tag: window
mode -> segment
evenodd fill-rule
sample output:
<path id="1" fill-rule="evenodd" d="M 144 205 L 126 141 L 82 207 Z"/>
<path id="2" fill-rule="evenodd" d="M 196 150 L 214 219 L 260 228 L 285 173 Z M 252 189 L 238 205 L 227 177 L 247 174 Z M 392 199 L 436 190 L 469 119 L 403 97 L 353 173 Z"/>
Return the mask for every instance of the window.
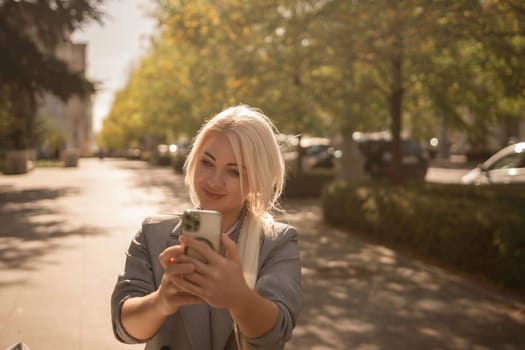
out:
<path id="1" fill-rule="evenodd" d="M 501 169 L 505 169 L 521 167 L 524 165 L 525 160 L 523 159 L 525 156 L 525 152 L 521 152 L 523 153 L 514 153 L 504 156 L 495 162 L 490 168 L 490 170 Z"/>

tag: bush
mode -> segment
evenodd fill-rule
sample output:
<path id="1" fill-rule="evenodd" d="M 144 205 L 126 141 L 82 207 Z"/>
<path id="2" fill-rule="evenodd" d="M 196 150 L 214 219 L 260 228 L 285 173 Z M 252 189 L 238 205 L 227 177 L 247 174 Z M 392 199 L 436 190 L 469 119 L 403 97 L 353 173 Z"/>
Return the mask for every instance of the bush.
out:
<path id="1" fill-rule="evenodd" d="M 140 154 L 140 160 L 148 162 L 151 162 L 152 160 L 152 152 L 148 151 L 142 151 Z"/>
<path id="2" fill-rule="evenodd" d="M 415 255 L 428 258 L 438 263 L 472 274 L 480 276 L 501 286 L 525 292 L 525 216 L 522 211 L 525 206 L 525 186 L 498 185 L 481 187 L 445 184 L 416 183 L 401 185 L 362 182 L 351 184 L 333 183 L 326 187 L 322 195 L 322 204 L 325 221 L 358 232 L 363 232 L 374 241 L 400 248 Z"/>
<path id="3" fill-rule="evenodd" d="M 318 170 L 300 173 L 289 173 L 286 180 L 283 197 L 288 198 L 310 198 L 314 197 L 316 198 L 320 197 L 324 186 L 332 181 L 334 177 L 333 172 L 327 171 L 323 171 L 323 168 Z"/>
<path id="4" fill-rule="evenodd" d="M 172 156 L 168 153 L 164 153 L 160 154 L 161 153 L 157 154 L 156 154 L 153 160 L 153 162 L 155 165 L 162 166 L 170 166 L 172 162 L 171 157 Z"/>
<path id="5" fill-rule="evenodd" d="M 175 173 L 179 174 L 183 174 L 183 167 L 187 158 L 186 154 L 179 153 L 177 152 L 172 157 L 171 162 Z"/>

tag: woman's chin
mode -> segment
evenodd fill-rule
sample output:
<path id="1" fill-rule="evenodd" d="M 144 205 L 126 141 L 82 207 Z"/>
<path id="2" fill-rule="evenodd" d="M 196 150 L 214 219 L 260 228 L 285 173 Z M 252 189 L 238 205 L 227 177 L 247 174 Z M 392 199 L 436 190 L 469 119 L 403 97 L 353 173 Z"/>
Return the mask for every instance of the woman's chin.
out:
<path id="1" fill-rule="evenodd" d="M 206 210 L 212 210 L 221 212 L 222 211 L 221 208 L 222 208 L 218 203 L 214 203 L 214 201 L 207 200 L 205 201 L 201 201 L 200 206 L 201 209 Z"/>

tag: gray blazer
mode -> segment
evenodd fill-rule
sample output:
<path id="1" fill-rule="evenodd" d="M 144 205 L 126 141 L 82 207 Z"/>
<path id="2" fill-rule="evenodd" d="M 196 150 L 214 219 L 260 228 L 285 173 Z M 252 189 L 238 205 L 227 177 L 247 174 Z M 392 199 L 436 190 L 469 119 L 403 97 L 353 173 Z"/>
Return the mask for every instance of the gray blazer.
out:
<path id="1" fill-rule="evenodd" d="M 255 288 L 258 294 L 276 303 L 279 310 L 278 320 L 273 328 L 261 337 L 246 339 L 248 343 L 259 349 L 283 349 L 286 341 L 290 338 L 303 302 L 301 283 L 301 270 L 296 229 L 281 223 L 274 223 L 277 234 L 274 238 L 263 237 L 261 243 L 258 276 Z M 124 272 L 119 276 L 112 295 L 111 304 L 113 331 L 118 340 L 125 343 L 137 343 L 142 342 L 128 334 L 122 325 L 120 317 L 121 305 L 127 298 L 146 295 L 156 290 L 160 284 L 163 271 L 158 256 L 166 247 L 177 244 L 180 231 L 180 219 L 174 215 L 161 215 L 145 219 L 140 230 L 133 239 L 127 252 Z M 227 309 L 217 309 L 205 304 L 181 306 L 178 311 L 166 319 L 156 335 L 146 341 L 145 350 L 173 350 L 177 349 L 190 350 L 232 350 L 237 349 L 233 328 L 233 321 Z M 232 233 L 232 238 L 237 242 L 239 231 Z"/>

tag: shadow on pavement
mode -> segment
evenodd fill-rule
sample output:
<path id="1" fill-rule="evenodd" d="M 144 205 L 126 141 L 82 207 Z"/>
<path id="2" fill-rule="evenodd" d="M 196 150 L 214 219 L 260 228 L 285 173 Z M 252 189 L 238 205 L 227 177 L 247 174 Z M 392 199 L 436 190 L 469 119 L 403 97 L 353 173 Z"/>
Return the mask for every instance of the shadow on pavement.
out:
<path id="1" fill-rule="evenodd" d="M 289 348 L 294 349 L 459 349 L 522 349 L 525 344 L 525 312 L 522 304 L 516 304 L 437 268 L 406 258 L 387 248 L 369 244 L 353 237 L 348 233 L 330 227 L 323 223 L 319 201 L 287 201 L 284 205 L 288 213 L 283 219 L 298 228 L 303 268 L 303 284 L 305 304 Z"/>
<path id="2" fill-rule="evenodd" d="M 64 197 L 78 195 L 79 189 L 68 187 L 55 189 L 43 188 L 36 188 L 21 190 L 16 190 L 10 186 L 0 186 L 0 235 L 0 267 L 10 269 L 28 269 L 35 264 L 27 264 L 27 262 L 46 255 L 61 245 L 57 239 L 73 235 L 96 234 L 102 233 L 99 229 L 88 227 L 76 227 L 67 222 L 64 213 L 56 209 L 56 205 L 52 205 L 52 202 Z"/>

